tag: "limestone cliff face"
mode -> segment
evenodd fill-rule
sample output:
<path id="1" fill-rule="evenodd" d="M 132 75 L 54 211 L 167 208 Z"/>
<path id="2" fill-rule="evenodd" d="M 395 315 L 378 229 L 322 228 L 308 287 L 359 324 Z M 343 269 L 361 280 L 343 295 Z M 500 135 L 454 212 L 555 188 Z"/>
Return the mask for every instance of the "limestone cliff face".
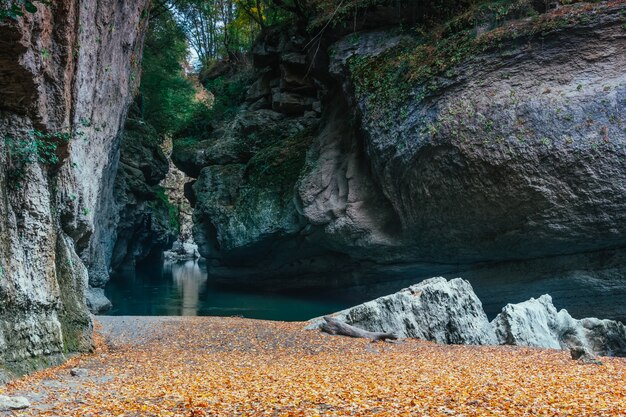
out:
<path id="1" fill-rule="evenodd" d="M 0 79 L 2 95 L 0 102 L 0 348 L 0 373 L 7 371 L 22 372 L 39 365 L 48 364 L 64 353 L 89 350 L 91 346 L 91 320 L 85 304 L 84 294 L 89 279 L 96 281 L 106 272 L 107 259 L 112 249 L 106 240 L 116 212 L 110 210 L 114 174 L 117 167 L 120 131 L 133 90 L 137 86 L 143 31 L 146 24 L 147 2 L 142 0 L 123 2 L 104 0 L 85 2 L 67 0 L 40 7 L 37 13 L 26 15 L 17 22 L 0 22 Z"/>
<path id="2" fill-rule="evenodd" d="M 360 91 L 357 95 L 367 149 L 374 177 L 400 219 L 408 244 L 403 247 L 422 258 L 444 263 L 451 258 L 463 263 L 559 255 L 621 247 L 626 244 L 624 201 L 626 176 L 624 154 L 626 135 L 623 128 L 625 110 L 626 78 L 623 69 L 626 64 L 626 34 L 620 26 L 621 6 L 591 14 L 590 18 L 555 29 L 546 29 L 545 35 L 527 45 L 516 39 L 504 40 L 507 44 L 485 52 L 450 69 L 446 74 L 431 80 L 429 86 L 417 85 L 406 88 L 407 100 L 385 115 L 378 106 L 380 91 L 368 91 L 366 67 L 346 69 Z M 336 59 L 343 62 L 359 50 L 343 41 L 336 45 Z M 362 42 L 378 42 L 376 35 Z M 403 251 L 390 256 L 411 256 Z"/>
<path id="3" fill-rule="evenodd" d="M 161 148 L 159 135 L 150 125 L 137 118 L 129 118 L 126 123 L 120 156 L 120 164 L 114 188 L 115 199 L 119 212 L 119 219 L 116 229 L 116 239 L 111 260 L 111 270 L 127 268 L 134 270 L 137 263 L 149 258 L 155 258 L 160 260 L 162 251 L 169 248 L 178 234 L 179 220 L 178 208 L 170 202 L 165 188 L 159 184 L 165 179 L 169 169 L 169 162 Z"/>
<path id="4" fill-rule="evenodd" d="M 497 296 L 498 276 L 525 276 L 518 287 L 531 291 L 518 297 L 539 296 L 535 276 L 551 281 L 555 300 L 573 302 L 565 306 L 578 315 L 598 314 L 586 300 L 575 300 L 577 291 L 593 298 L 626 293 L 623 262 L 625 181 L 625 36 L 622 26 L 624 5 L 576 5 L 500 27 L 475 28 L 469 41 L 423 49 L 412 35 L 385 30 L 370 30 L 350 34 L 342 39 L 324 39 L 308 49 L 302 34 L 272 33 L 253 52 L 259 75 L 234 121 L 214 130 L 211 139 L 175 152 L 174 161 L 194 178 L 195 235 L 203 255 L 212 260 L 209 273 L 224 282 L 273 287 L 367 284 L 441 274 L 459 274 L 491 283 L 491 296 Z M 601 314 L 607 317 L 626 317 L 623 304 L 612 302 Z M 294 144 L 295 134 L 286 133 L 299 126 L 306 134 Z M 300 166 L 291 164 L 295 152 L 305 161 Z M 442 54 L 440 63 L 430 57 L 424 50 Z M 281 150 L 274 153 L 265 150 L 269 143 Z M 487 305 L 494 300 L 479 292 Z"/>

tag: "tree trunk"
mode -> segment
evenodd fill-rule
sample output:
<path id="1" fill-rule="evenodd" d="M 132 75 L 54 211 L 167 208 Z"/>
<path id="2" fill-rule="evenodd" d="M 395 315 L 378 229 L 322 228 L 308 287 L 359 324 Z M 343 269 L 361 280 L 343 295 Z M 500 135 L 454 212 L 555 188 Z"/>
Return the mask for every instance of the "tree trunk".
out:
<path id="1" fill-rule="evenodd" d="M 332 335 L 339 335 L 356 338 L 362 338 L 371 339 L 373 343 L 375 341 L 397 340 L 398 337 L 389 333 L 371 332 L 357 328 L 330 316 L 323 317 L 325 321 L 320 328 L 322 331 Z"/>

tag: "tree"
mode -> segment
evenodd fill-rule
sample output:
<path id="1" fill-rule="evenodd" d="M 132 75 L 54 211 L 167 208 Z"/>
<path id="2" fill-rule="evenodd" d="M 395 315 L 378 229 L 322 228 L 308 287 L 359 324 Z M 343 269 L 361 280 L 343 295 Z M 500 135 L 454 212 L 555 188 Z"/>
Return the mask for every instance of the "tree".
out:
<path id="1" fill-rule="evenodd" d="M 207 66 L 210 62 L 221 59 L 234 59 L 242 53 L 249 50 L 256 35 L 263 26 L 264 18 L 262 14 L 263 6 L 257 9 L 251 2 L 257 0 L 179 0 L 173 5 L 178 23 L 186 35 L 189 43 L 201 66 Z M 263 0 L 258 0 L 260 5 Z"/>
<path id="2" fill-rule="evenodd" d="M 185 76 L 182 64 L 186 62 L 188 53 L 187 36 L 178 25 L 170 10 L 161 10 L 159 14 L 151 21 L 145 42 L 142 69 L 142 79 L 140 89 L 140 103 L 142 117 L 153 126 L 161 134 L 171 133 L 181 128 L 193 111 L 195 104 L 194 98 L 195 90 L 192 84 Z"/>

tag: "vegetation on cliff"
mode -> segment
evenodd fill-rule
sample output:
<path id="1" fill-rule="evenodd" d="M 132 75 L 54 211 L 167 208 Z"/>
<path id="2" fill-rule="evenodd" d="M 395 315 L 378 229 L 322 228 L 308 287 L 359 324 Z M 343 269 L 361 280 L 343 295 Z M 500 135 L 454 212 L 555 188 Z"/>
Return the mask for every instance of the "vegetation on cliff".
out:
<path id="1" fill-rule="evenodd" d="M 391 118 L 397 117 L 403 112 L 409 99 L 419 101 L 435 93 L 457 75 L 459 65 L 472 60 L 484 52 L 495 50 L 505 59 L 518 53 L 518 47 L 529 43 L 538 38 L 550 36 L 556 32 L 591 22 L 599 16 L 598 12 L 612 6 L 612 2 L 605 2 L 599 5 L 588 3 L 562 8 L 546 13 L 540 13 L 535 3 L 529 0 L 518 0 L 513 2 L 491 1 L 474 3 L 450 19 L 434 24 L 430 23 L 422 24 L 403 32 L 406 36 L 401 44 L 376 57 L 353 56 L 349 63 L 357 96 L 366 100 L 372 111 L 377 112 L 382 123 L 389 123 Z"/>

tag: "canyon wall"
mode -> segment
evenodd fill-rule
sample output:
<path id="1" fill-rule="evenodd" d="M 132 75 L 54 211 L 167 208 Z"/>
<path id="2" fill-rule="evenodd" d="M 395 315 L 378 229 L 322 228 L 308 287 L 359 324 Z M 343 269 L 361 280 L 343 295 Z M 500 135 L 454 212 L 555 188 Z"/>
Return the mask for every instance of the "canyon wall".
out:
<path id="1" fill-rule="evenodd" d="M 119 219 L 116 230 L 116 238 L 110 265 L 112 270 L 124 270 L 133 273 L 138 262 L 148 259 L 160 260 L 163 251 L 169 248 L 176 237 L 180 222 L 178 207 L 170 203 L 166 188 L 159 185 L 166 177 L 169 171 L 169 161 L 161 148 L 161 138 L 152 126 L 139 118 L 130 116 L 125 125 L 120 156 L 120 165 L 118 170 L 114 189 L 115 201 L 119 208 Z"/>
<path id="2" fill-rule="evenodd" d="M 595 315 L 594 305 L 602 304 L 603 317 L 626 318 L 623 302 L 598 303 L 606 296 L 626 294 L 625 232 L 625 161 L 626 33 L 623 29 L 623 3 L 578 4 L 502 24 L 479 23 L 430 45 L 417 35 L 390 29 L 358 28 L 340 39 L 332 30 L 311 40 L 305 33 L 285 30 L 269 31 L 253 52 L 258 75 L 234 119 L 221 123 L 207 138 L 175 147 L 174 162 L 197 181 L 193 185 L 195 238 L 209 263 L 209 274 L 224 284 L 276 289 L 360 285 L 367 291 L 402 280 L 415 282 L 429 276 L 458 274 L 487 283 L 478 295 L 489 305 L 500 288 L 523 290 L 513 301 L 541 295 L 541 284 L 547 282 L 561 295 L 554 298 L 577 315 Z M 367 18 L 380 23 L 374 9 Z M 391 292 L 388 288 L 369 296 Z"/>
<path id="3" fill-rule="evenodd" d="M 44 5 L 37 2 L 37 13 L 27 13 L 16 21 L 7 20 L 0 23 L 0 159 L 0 380 L 12 373 L 19 373 L 56 362 L 68 353 L 91 350 L 91 319 L 84 299 L 89 282 L 98 284 L 107 274 L 117 213 L 112 207 L 113 184 L 119 155 L 120 133 L 133 92 L 138 85 L 143 35 L 147 22 L 147 0 L 125 1 L 98 0 L 83 2 L 67 0 Z"/>

